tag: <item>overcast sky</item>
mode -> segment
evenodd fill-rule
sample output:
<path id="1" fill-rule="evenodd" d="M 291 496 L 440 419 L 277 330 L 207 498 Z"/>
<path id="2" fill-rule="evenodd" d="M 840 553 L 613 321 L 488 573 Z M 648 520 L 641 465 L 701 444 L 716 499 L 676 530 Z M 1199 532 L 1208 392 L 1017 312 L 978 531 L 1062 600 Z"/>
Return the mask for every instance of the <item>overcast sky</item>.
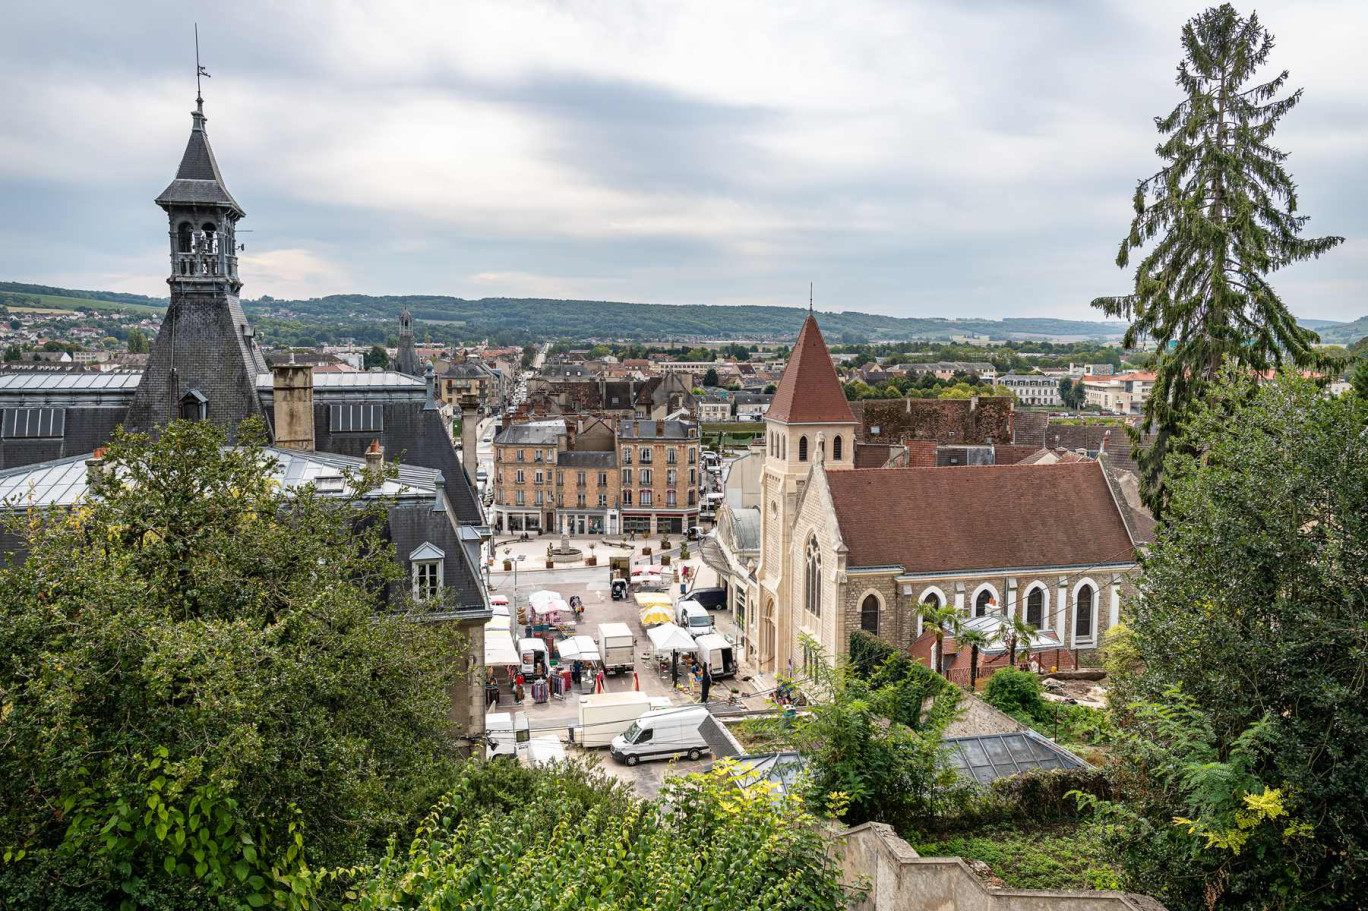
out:
<path id="1" fill-rule="evenodd" d="M 70 2 L 9 4 L 0 37 L 0 279 L 165 295 L 167 235 L 164 215 L 150 202 L 172 178 L 188 133 L 194 98 L 192 20 L 198 15 L 210 137 L 229 189 L 245 209 L 244 296 L 313 296 L 340 292 L 565 297 L 673 303 L 805 304 L 810 279 L 820 308 L 922 316 L 1098 316 L 1087 304 L 1095 295 L 1128 291 L 1130 278 L 1113 264 L 1135 180 L 1156 170 L 1154 117 L 1174 107 L 1180 26 L 1201 4 L 1162 2 L 716 2 L 150 3 Z M 1299 1 L 1256 7 L 1277 38 L 1274 59 L 1307 94 L 1278 133 L 1314 234 L 1343 234 L 1348 241 L 1322 261 L 1286 270 L 1275 283 L 1299 316 L 1353 320 L 1368 309 L 1368 3 Z"/>

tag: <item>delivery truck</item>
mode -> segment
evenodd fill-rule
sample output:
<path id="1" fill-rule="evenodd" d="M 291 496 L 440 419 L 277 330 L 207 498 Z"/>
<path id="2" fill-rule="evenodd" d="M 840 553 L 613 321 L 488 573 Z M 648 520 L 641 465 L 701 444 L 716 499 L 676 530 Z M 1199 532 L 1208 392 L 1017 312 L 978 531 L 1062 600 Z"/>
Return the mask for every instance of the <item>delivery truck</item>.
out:
<path id="1" fill-rule="evenodd" d="M 732 643 L 722 636 L 714 632 L 695 637 L 698 660 L 708 667 L 712 678 L 716 680 L 735 676 L 737 668 L 736 654 Z"/>
<path id="2" fill-rule="evenodd" d="M 609 746 L 614 737 L 626 730 L 638 717 L 655 708 L 661 708 L 669 705 L 668 697 L 652 697 L 637 691 L 617 693 L 603 693 L 581 696 L 578 707 L 578 723 L 571 733 L 571 738 L 587 748 Z"/>
<path id="3" fill-rule="evenodd" d="M 598 652 L 605 674 L 614 674 L 618 672 L 629 672 L 634 669 L 635 657 L 635 639 L 630 629 L 624 622 L 601 623 L 598 628 Z"/>

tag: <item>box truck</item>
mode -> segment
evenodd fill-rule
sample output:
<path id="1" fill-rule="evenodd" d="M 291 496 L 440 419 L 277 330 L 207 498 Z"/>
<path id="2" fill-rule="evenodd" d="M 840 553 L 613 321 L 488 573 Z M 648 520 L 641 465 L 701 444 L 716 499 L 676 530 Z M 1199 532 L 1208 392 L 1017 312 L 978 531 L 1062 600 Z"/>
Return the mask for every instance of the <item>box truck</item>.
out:
<path id="1" fill-rule="evenodd" d="M 670 759 L 685 755 L 691 760 L 697 760 L 704 754 L 710 752 L 710 748 L 701 731 L 703 725 L 710 722 L 711 715 L 704 706 L 676 707 L 647 712 L 635 719 L 625 731 L 612 739 L 611 754 L 615 760 L 632 767 L 645 760 L 658 759 Z"/>
<path id="2" fill-rule="evenodd" d="M 606 746 L 610 745 L 614 737 L 628 728 L 638 717 L 654 708 L 668 706 L 670 701 L 665 697 L 652 697 L 640 692 L 633 691 L 620 693 L 604 693 L 581 696 L 578 707 L 578 726 L 571 736 L 586 748 Z"/>
<path id="3" fill-rule="evenodd" d="M 708 667 L 713 679 L 717 680 L 735 676 L 737 669 L 737 661 L 734 646 L 720 634 L 710 633 L 695 637 L 698 660 Z"/>
<path id="4" fill-rule="evenodd" d="M 623 622 L 599 624 L 598 650 L 600 660 L 607 675 L 621 671 L 630 672 L 634 667 L 635 656 L 634 652 L 635 640 L 630 628 Z"/>

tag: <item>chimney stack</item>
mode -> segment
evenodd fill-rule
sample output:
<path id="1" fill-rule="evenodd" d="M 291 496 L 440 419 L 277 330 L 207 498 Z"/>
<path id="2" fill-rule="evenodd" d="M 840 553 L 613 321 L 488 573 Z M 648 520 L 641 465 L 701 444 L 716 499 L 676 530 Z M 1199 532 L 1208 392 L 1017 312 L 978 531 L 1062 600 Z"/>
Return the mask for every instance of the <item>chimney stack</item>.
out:
<path id="1" fill-rule="evenodd" d="M 365 453 L 366 470 L 374 472 L 381 470 L 384 460 L 384 451 L 379 442 L 378 438 L 374 439 Z"/>
<path id="2" fill-rule="evenodd" d="M 311 365 L 301 365 L 294 363 L 293 355 L 288 363 L 272 364 L 272 376 L 275 438 L 274 445 L 283 448 L 307 452 L 315 450 L 315 430 L 313 404 L 313 369 Z"/>
<path id="3" fill-rule="evenodd" d="M 95 488 L 104 475 L 105 471 L 104 457 L 107 450 L 106 446 L 95 449 L 90 458 L 86 460 L 87 474 L 87 486 L 91 489 Z"/>
<path id="4" fill-rule="evenodd" d="M 665 436 L 665 420 L 659 420 L 655 422 L 656 432 L 656 437 L 661 438 Z"/>

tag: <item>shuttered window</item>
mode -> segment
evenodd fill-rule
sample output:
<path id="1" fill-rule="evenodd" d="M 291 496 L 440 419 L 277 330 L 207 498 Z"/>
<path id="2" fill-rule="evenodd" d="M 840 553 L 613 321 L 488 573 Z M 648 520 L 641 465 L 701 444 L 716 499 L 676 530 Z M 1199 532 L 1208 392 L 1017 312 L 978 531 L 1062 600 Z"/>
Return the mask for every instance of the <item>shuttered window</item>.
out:
<path id="1" fill-rule="evenodd" d="M 335 433 L 362 432 L 383 432 L 383 405 L 354 404 L 330 405 L 330 430 Z"/>
<path id="2" fill-rule="evenodd" d="M 13 439 L 63 438 L 64 434 L 65 416 L 65 408 L 11 408 L 3 410 L 3 417 L 0 421 L 0 438 Z"/>

